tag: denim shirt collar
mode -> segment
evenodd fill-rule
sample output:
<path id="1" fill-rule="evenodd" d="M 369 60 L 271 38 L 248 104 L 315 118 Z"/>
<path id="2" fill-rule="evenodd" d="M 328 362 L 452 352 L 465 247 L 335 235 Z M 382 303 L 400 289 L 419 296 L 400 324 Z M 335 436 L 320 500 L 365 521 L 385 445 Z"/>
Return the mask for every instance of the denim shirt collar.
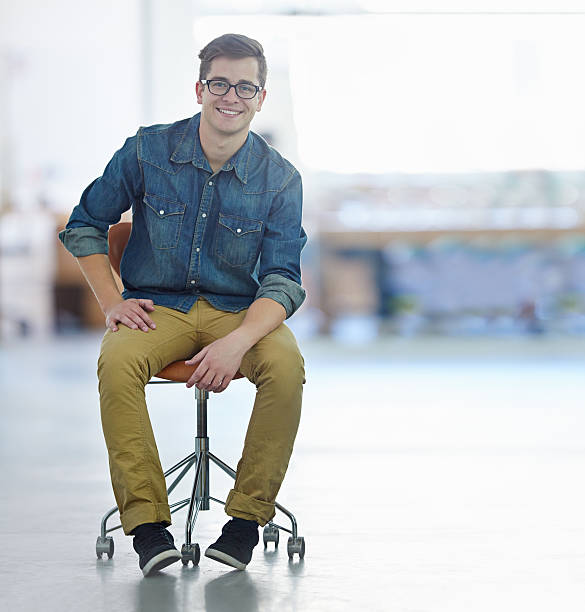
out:
<path id="1" fill-rule="evenodd" d="M 199 136 L 200 112 L 189 120 L 186 131 L 169 159 L 176 163 L 185 163 L 192 162 L 196 167 L 211 171 L 209 163 L 204 154 L 201 145 Z M 224 165 L 221 170 L 229 171 L 233 168 L 237 177 L 242 183 L 246 184 L 248 175 L 249 164 L 251 156 L 253 137 L 249 131 L 246 141 L 238 151 Z"/>

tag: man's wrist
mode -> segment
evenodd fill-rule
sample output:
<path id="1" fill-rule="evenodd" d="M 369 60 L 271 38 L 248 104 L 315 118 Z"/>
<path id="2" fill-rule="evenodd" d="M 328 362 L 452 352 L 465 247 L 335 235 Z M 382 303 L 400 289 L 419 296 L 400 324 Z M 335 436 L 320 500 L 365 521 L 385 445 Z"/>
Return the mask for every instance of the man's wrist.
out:
<path id="1" fill-rule="evenodd" d="M 241 347 L 242 353 L 244 354 L 251 348 L 255 345 L 258 340 L 253 336 L 244 328 L 244 329 L 240 326 L 228 334 L 231 340 Z"/>
<path id="2" fill-rule="evenodd" d="M 113 296 L 103 300 L 98 300 L 101 308 L 105 316 L 115 305 L 116 305 L 124 301 L 124 299 L 119 293 L 117 296 Z"/>

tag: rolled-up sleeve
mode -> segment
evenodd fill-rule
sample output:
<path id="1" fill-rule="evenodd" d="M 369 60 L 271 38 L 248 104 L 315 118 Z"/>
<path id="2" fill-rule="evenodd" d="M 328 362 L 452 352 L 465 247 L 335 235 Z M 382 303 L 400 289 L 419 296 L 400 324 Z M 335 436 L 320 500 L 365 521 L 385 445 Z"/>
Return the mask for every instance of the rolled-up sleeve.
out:
<path id="1" fill-rule="evenodd" d="M 285 307 L 287 319 L 298 309 L 305 299 L 305 291 L 301 285 L 300 254 L 308 239 L 302 225 L 302 181 L 298 172 L 293 170 L 288 181 L 273 202 L 266 224 L 262 245 L 259 270 L 260 287 L 257 292 L 255 298 L 266 297 L 272 299 Z"/>
<path id="2" fill-rule="evenodd" d="M 304 289 L 297 283 L 277 274 L 270 274 L 264 278 L 259 289 L 256 294 L 255 299 L 262 297 L 272 299 L 281 304 L 285 309 L 287 319 L 298 309 L 305 299 L 306 294 Z"/>
<path id="3" fill-rule="evenodd" d="M 79 203 L 73 210 L 65 229 L 59 233 L 59 238 L 67 250 L 77 257 L 81 257 L 94 254 L 108 254 L 107 232 L 110 226 L 118 222 L 123 212 L 131 208 L 132 204 L 140 198 L 143 191 L 143 182 L 137 154 L 137 135 L 127 139 L 123 146 L 114 155 L 106 167 L 102 176 L 95 180 L 84 190 Z"/>

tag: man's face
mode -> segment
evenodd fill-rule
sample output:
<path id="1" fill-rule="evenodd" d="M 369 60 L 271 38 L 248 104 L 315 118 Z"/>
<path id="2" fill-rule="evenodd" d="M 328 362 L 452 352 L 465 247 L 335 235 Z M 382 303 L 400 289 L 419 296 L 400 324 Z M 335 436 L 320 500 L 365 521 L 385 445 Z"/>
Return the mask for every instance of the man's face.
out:
<path id="1" fill-rule="evenodd" d="M 266 94 L 265 90 L 259 91 L 253 99 L 242 99 L 237 96 L 234 88 L 230 88 L 227 94 L 220 96 L 215 95 L 210 92 L 207 86 L 198 81 L 196 85 L 197 102 L 202 105 L 201 121 L 217 135 L 226 136 L 231 136 L 241 132 L 248 132 L 250 124 L 256 112 L 260 111 Z M 233 85 L 243 82 L 259 86 L 258 73 L 258 63 L 255 58 L 249 57 L 234 59 L 226 57 L 217 57 L 212 62 L 205 80 L 220 79 Z"/>

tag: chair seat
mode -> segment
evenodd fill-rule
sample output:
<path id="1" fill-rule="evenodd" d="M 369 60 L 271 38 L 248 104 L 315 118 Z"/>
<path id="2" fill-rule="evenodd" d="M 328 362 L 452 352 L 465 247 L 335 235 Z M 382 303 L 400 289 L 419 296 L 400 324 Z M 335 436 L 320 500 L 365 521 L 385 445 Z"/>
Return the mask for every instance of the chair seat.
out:
<path id="1" fill-rule="evenodd" d="M 187 382 L 190 377 L 196 368 L 196 366 L 189 366 L 184 363 L 184 361 L 175 361 L 168 365 L 155 376 L 158 378 L 178 382 Z M 234 380 L 244 376 L 238 371 L 234 377 Z"/>

